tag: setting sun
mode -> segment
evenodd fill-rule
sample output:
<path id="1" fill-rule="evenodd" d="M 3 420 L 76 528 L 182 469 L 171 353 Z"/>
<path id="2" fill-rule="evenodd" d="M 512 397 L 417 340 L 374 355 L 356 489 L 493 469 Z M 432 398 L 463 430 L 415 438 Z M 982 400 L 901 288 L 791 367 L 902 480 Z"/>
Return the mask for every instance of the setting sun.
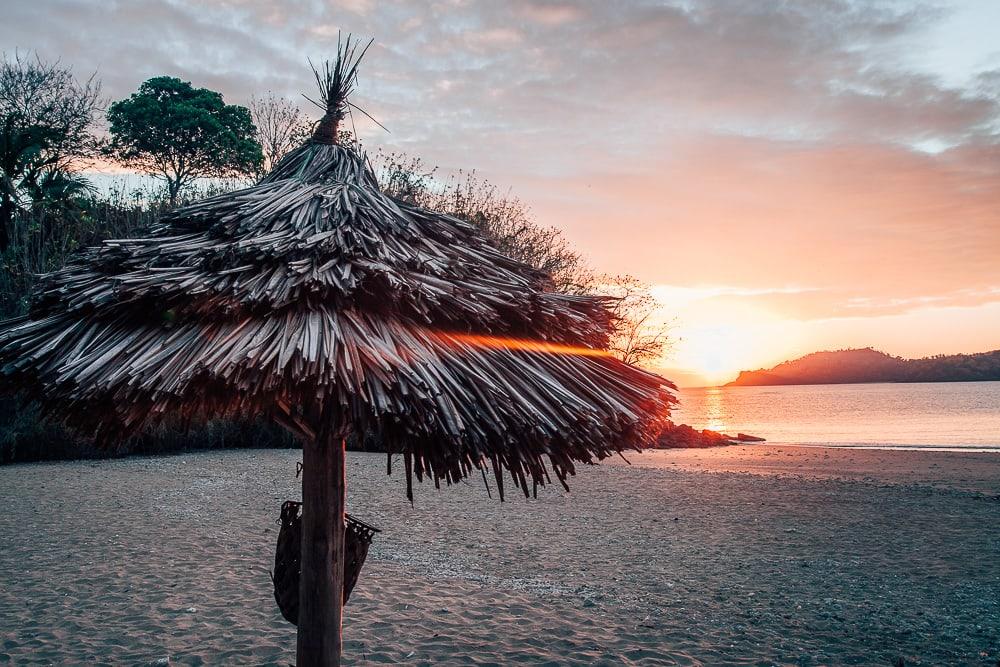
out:
<path id="1" fill-rule="evenodd" d="M 741 332 L 734 326 L 724 326 L 700 329 L 697 338 L 686 339 L 678 344 L 679 349 L 678 360 L 682 359 L 685 366 L 700 374 L 708 383 L 713 385 L 727 381 L 740 370 L 747 358 L 746 331 Z"/>
<path id="2" fill-rule="evenodd" d="M 671 330 L 673 342 L 660 362 L 666 373 L 683 386 L 715 386 L 733 380 L 741 370 L 754 369 L 778 363 L 789 350 L 798 350 L 801 336 L 769 308 L 747 302 L 748 290 L 722 286 L 704 286 L 684 289 L 668 286 L 655 286 L 652 290 L 663 311 L 674 316 L 676 324 Z M 794 293 L 800 291 L 795 288 L 783 288 L 773 292 Z"/>

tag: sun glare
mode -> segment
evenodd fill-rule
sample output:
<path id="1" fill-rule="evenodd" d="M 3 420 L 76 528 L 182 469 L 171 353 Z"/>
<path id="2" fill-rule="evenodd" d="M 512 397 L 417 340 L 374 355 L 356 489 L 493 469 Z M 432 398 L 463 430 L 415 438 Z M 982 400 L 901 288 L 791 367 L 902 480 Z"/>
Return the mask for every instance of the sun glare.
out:
<path id="1" fill-rule="evenodd" d="M 513 338 L 445 332 L 431 332 L 438 338 L 450 344 L 458 344 L 474 347 L 525 351 L 562 355 L 608 357 L 609 353 L 605 351 L 579 346 L 566 345 L 539 340 Z"/>
<path id="2" fill-rule="evenodd" d="M 653 290 L 663 312 L 675 318 L 676 326 L 671 329 L 672 345 L 660 365 L 668 374 L 673 369 L 679 373 L 682 386 L 718 386 L 735 379 L 741 370 L 752 370 L 773 365 L 783 360 L 800 347 L 801 329 L 790 322 L 786 316 L 760 304 L 750 302 L 735 288 L 723 286 L 678 287 L 659 284 Z"/>
<path id="3" fill-rule="evenodd" d="M 676 362 L 698 373 L 710 386 L 730 381 L 740 370 L 748 356 L 747 333 L 732 326 L 718 326 L 699 329 L 696 335 L 684 338 L 678 346 Z"/>

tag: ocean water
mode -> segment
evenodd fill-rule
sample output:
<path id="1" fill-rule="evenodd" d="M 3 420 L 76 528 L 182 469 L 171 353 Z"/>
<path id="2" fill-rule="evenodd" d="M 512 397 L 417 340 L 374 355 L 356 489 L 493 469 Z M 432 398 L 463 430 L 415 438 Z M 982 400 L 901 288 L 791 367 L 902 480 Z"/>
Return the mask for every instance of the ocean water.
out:
<path id="1" fill-rule="evenodd" d="M 904 383 L 750 387 L 730 387 L 683 389 L 679 393 L 681 404 L 674 414 L 675 421 L 734 435 L 738 432 L 765 437 L 769 442 L 851 447 L 966 449 L 1000 451 L 1000 382 L 963 382 L 959 383 Z"/>

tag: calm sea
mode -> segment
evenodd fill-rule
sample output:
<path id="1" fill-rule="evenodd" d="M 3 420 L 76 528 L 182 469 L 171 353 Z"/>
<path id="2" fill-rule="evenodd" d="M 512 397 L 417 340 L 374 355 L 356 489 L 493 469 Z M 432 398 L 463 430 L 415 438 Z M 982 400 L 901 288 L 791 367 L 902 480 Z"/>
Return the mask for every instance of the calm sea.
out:
<path id="1" fill-rule="evenodd" d="M 680 390 L 681 407 L 674 414 L 675 421 L 731 434 L 741 432 L 767 438 L 768 442 L 890 448 L 921 448 L 972 449 L 1000 451 L 1000 381 L 958 383 L 859 384 L 763 387 L 700 388 Z"/>

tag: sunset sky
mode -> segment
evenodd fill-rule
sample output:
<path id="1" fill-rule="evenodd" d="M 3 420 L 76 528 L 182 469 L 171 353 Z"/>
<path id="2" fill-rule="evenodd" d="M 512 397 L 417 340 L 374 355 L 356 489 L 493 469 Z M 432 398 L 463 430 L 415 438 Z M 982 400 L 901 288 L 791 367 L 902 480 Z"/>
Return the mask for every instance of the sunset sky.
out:
<path id="1" fill-rule="evenodd" d="M 529 203 L 540 223 L 558 226 L 599 271 L 631 274 L 652 285 L 678 340 L 662 367 L 683 385 L 728 381 L 740 369 L 764 367 L 818 349 L 871 346 L 905 357 L 1000 348 L 1000 5 L 997 0 L 954 0 L 949 2 L 696 0 L 661 2 L 304 2 L 140 0 L 120 3 L 38 0 L 4 4 L 0 47 L 61 59 L 82 76 L 97 71 L 109 99 L 123 98 L 150 76 L 170 74 L 219 91 L 235 104 L 267 90 L 292 97 L 313 90 L 306 61 L 332 55 L 339 29 L 377 40 L 363 66 L 356 101 L 392 132 L 357 120 L 366 147 L 405 151 L 447 170 L 472 169 Z"/>

